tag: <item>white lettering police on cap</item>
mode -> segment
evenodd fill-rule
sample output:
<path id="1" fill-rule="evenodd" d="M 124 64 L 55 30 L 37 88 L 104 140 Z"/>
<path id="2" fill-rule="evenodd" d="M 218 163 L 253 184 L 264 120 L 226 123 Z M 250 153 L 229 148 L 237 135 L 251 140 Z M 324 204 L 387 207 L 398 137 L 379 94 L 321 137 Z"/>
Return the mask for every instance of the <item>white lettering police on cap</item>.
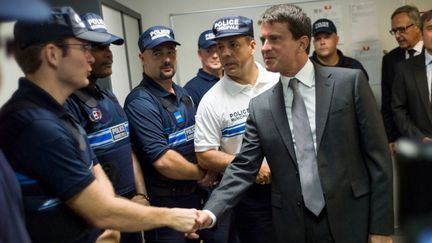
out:
<path id="1" fill-rule="evenodd" d="M 205 35 L 205 40 L 213 40 L 215 37 L 216 36 L 212 33 L 208 33 L 206 34 Z"/>
<path id="2" fill-rule="evenodd" d="M 238 30 L 239 28 L 239 20 L 238 18 L 236 19 L 229 19 L 221 20 L 215 23 L 214 26 L 217 30 L 218 31 L 230 29 L 234 29 Z"/>
<path id="3" fill-rule="evenodd" d="M 92 18 L 87 20 L 90 25 L 90 27 L 92 30 L 97 29 L 103 29 L 107 30 L 107 29 L 105 25 L 103 20 L 99 18 Z"/>
<path id="4" fill-rule="evenodd" d="M 320 22 L 315 24 L 315 28 L 320 28 L 327 27 L 328 29 L 329 25 L 329 22 Z"/>
<path id="5" fill-rule="evenodd" d="M 84 28 L 86 28 L 84 23 L 82 21 L 78 14 L 75 13 L 75 15 L 74 13 L 71 20 L 73 21 L 81 27 Z"/>
<path id="6" fill-rule="evenodd" d="M 170 30 L 166 29 L 157 29 L 155 30 L 151 32 L 150 31 L 150 36 L 152 40 L 157 39 L 162 37 L 166 37 L 171 38 L 170 35 Z"/>

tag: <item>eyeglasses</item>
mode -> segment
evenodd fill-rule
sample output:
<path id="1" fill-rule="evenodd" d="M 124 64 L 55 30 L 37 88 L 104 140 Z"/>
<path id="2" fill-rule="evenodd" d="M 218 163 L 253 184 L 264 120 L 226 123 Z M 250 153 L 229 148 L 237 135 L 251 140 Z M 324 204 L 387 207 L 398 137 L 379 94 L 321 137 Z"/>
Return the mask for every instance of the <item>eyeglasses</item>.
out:
<path id="1" fill-rule="evenodd" d="M 405 27 L 400 27 L 393 29 L 392 29 L 388 32 L 392 35 L 396 35 L 396 33 L 400 32 L 398 33 L 402 34 L 404 33 L 411 27 L 415 25 L 413 24 L 411 24 Z"/>
<path id="2" fill-rule="evenodd" d="M 66 44 L 67 43 L 58 45 L 59 47 L 70 46 L 76 46 L 81 50 L 84 52 L 90 52 L 92 49 L 92 45 L 90 44 L 68 44 L 70 43 Z"/>

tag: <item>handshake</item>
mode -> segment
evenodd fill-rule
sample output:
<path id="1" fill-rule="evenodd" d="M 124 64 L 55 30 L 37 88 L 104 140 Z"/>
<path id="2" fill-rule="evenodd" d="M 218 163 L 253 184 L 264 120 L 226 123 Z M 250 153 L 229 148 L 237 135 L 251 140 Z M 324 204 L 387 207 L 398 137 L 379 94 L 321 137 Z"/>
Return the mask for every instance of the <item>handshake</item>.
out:
<path id="1" fill-rule="evenodd" d="M 196 233 L 197 230 L 204 229 L 211 225 L 213 221 L 209 213 L 207 212 L 195 209 L 171 208 L 168 215 L 167 220 L 167 226 L 178 231 L 186 233 L 186 236 L 191 239 L 195 239 L 199 237 Z"/>

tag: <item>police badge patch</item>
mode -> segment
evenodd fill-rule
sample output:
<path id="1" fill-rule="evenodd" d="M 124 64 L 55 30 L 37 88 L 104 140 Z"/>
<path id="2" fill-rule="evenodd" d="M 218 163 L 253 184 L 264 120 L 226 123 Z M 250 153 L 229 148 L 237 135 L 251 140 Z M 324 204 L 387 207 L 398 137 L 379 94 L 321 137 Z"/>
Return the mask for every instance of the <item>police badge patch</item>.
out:
<path id="1" fill-rule="evenodd" d="M 96 122 L 100 120 L 101 118 L 102 120 L 102 114 L 101 110 L 97 108 L 94 108 L 90 111 L 89 116 L 89 117 L 92 122 Z"/>

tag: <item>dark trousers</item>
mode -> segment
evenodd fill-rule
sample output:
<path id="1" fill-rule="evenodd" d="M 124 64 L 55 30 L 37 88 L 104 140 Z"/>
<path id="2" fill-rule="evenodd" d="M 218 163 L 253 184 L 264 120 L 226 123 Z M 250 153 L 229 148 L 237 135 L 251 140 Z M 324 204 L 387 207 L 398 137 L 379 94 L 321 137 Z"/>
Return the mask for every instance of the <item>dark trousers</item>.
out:
<path id="1" fill-rule="evenodd" d="M 304 215 L 306 234 L 306 243 L 334 243 L 334 240 L 330 230 L 326 208 L 324 208 L 320 215 L 317 217 L 303 206 L 304 210 Z"/>
<path id="2" fill-rule="evenodd" d="M 173 208 L 175 207 L 180 208 L 201 208 L 201 196 L 195 193 L 189 195 L 183 196 L 175 196 L 155 197 L 151 197 L 150 200 L 151 205 L 154 206 Z M 184 233 L 176 231 L 167 227 L 163 227 L 145 232 L 145 242 L 148 243 L 194 243 L 200 241 L 194 240 L 189 240 L 185 237 Z"/>
<path id="3" fill-rule="evenodd" d="M 238 234 L 241 243 L 263 243 L 276 242 L 274 228 L 272 218 L 272 211 L 270 189 L 270 185 L 260 185 L 254 184 L 248 191 L 243 198 L 234 208 L 234 219 Z"/>

